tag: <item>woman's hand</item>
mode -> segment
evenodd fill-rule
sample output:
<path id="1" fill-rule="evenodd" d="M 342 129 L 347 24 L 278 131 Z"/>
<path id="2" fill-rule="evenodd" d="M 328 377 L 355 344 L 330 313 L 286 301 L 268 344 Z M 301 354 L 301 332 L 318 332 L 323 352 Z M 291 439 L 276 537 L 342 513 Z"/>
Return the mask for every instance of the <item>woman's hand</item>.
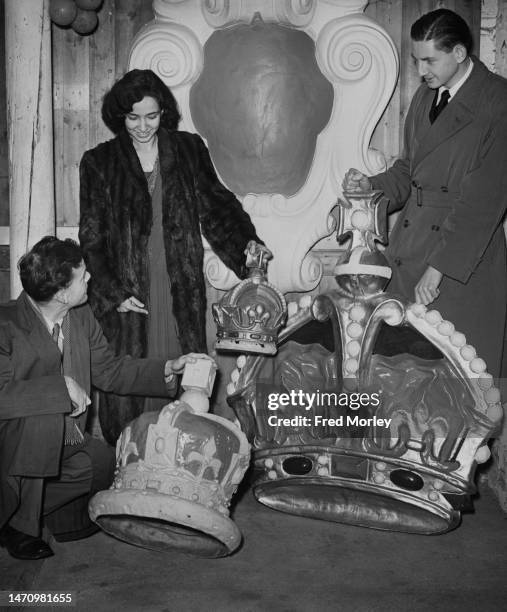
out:
<path id="1" fill-rule="evenodd" d="M 253 240 L 250 240 L 246 247 L 245 253 L 247 256 L 255 256 L 259 253 L 264 253 L 265 258 L 269 260 L 273 258 L 272 252 L 264 245 L 260 244 Z"/>
<path id="2" fill-rule="evenodd" d="M 139 313 L 144 314 L 148 314 L 148 310 L 144 308 L 144 303 L 140 302 L 138 299 L 132 296 L 125 300 L 117 307 L 117 311 L 121 313 L 131 312 L 130 311 Z"/>

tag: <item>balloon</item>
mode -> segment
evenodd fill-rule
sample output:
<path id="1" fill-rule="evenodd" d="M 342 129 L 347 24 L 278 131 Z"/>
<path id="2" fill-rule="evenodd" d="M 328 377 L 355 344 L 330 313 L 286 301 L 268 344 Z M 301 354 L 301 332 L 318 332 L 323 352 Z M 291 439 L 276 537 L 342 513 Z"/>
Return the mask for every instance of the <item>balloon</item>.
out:
<path id="1" fill-rule="evenodd" d="M 60 26 L 68 26 L 73 22 L 77 14 L 77 8 L 73 0 L 51 0 L 49 12 L 51 20 L 56 24 Z"/>
<path id="2" fill-rule="evenodd" d="M 75 0 L 75 3 L 77 7 L 83 10 L 97 10 L 100 6 L 101 5 L 103 0 Z"/>
<path id="3" fill-rule="evenodd" d="M 97 26 L 98 22 L 98 18 L 96 12 L 78 9 L 76 17 L 72 23 L 72 27 L 75 32 L 82 35 L 90 34 Z"/>

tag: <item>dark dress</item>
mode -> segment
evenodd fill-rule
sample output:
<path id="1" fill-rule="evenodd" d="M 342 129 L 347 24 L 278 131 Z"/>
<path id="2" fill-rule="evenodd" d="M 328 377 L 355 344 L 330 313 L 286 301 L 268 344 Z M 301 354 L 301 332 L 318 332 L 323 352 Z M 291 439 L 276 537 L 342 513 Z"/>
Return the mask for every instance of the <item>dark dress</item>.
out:
<path id="1" fill-rule="evenodd" d="M 172 359 L 178 357 L 182 352 L 173 311 L 173 303 L 169 276 L 167 272 L 165 248 L 163 237 L 162 220 L 162 184 L 160 173 L 156 170 L 157 174 L 152 197 L 153 224 L 148 242 L 148 249 L 150 284 L 149 294 L 145 306 L 148 311 L 148 332 L 147 357 L 159 359 Z M 146 397 L 145 402 L 145 410 L 158 410 L 168 403 L 167 398 L 156 398 Z M 145 173 L 148 182 L 152 173 Z"/>

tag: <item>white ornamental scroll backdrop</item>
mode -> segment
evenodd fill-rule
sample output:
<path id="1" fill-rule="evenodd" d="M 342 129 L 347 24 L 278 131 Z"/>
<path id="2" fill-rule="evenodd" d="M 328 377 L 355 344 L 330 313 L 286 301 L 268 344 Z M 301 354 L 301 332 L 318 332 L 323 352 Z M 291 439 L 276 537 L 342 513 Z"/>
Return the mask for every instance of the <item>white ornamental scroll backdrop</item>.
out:
<path id="1" fill-rule="evenodd" d="M 308 291 L 317 286 L 322 275 L 322 263 L 312 248 L 333 230 L 333 221 L 328 214 L 340 195 L 343 175 L 349 167 L 355 167 L 370 175 L 384 169 L 385 161 L 381 154 L 369 148 L 372 133 L 394 90 L 398 73 L 398 58 L 394 44 L 386 32 L 376 23 L 364 15 L 366 0 L 153 0 L 155 19 L 141 30 L 133 42 L 128 68 L 152 68 L 171 89 L 179 105 L 182 116 L 181 129 L 196 133 L 189 106 L 190 89 L 199 76 L 203 65 L 203 46 L 216 29 L 251 21 L 259 17 L 266 23 L 278 23 L 304 31 L 315 41 L 317 64 L 334 89 L 334 105 L 329 122 L 318 136 L 314 157 L 306 182 L 297 193 L 289 197 L 275 193 L 250 193 L 242 198 L 243 207 L 250 214 L 258 233 L 273 252 L 274 258 L 269 267 L 270 280 L 283 292 Z M 206 245 L 205 269 L 208 280 L 218 289 L 228 289 L 238 282 L 237 278 Z"/>

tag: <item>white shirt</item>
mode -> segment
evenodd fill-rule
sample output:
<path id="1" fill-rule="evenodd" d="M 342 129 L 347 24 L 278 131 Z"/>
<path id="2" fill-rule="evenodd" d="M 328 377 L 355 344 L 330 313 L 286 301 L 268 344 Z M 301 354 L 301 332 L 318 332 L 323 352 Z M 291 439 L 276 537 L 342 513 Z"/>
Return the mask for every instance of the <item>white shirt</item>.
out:
<path id="1" fill-rule="evenodd" d="M 456 83 L 450 88 L 447 88 L 443 86 L 439 88 L 437 103 L 437 105 L 440 101 L 443 91 L 447 89 L 449 92 L 449 101 L 455 96 L 457 92 L 462 86 L 471 74 L 473 67 L 473 62 L 469 57 L 469 64 L 467 69 L 465 73 L 460 80 Z"/>
<path id="2" fill-rule="evenodd" d="M 63 351 L 63 337 L 64 339 L 62 328 L 63 319 L 54 322 L 47 317 L 46 317 L 33 299 L 29 296 L 27 296 L 34 309 L 39 313 L 40 317 L 46 325 L 49 333 L 52 337 L 55 323 L 58 323 L 60 327 L 59 331 L 58 342 L 58 346 L 61 352 Z"/>

